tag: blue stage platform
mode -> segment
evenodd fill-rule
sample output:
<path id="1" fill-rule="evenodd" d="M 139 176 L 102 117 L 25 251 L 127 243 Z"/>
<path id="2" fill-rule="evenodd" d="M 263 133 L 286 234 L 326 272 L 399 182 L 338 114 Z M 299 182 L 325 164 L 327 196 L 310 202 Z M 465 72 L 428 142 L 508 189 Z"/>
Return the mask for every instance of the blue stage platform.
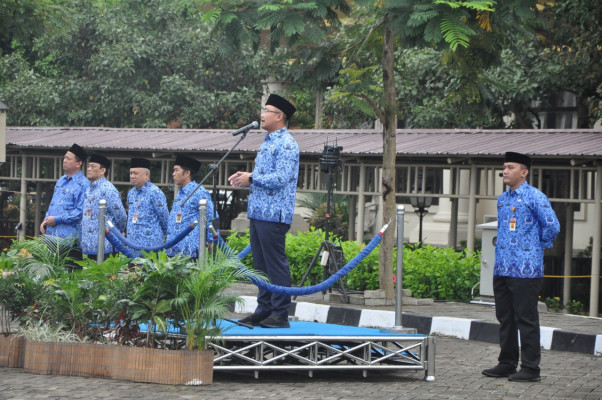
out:
<path id="1" fill-rule="evenodd" d="M 256 327 L 252 329 L 237 325 L 229 321 L 219 321 L 225 329 L 223 340 L 210 345 L 215 351 L 214 370 L 246 371 L 253 372 L 257 378 L 260 371 L 276 370 L 307 371 L 311 377 L 314 371 L 325 370 L 360 370 L 365 377 L 370 370 L 405 370 L 424 371 L 426 381 L 433 381 L 435 374 L 435 338 L 420 334 L 407 334 L 386 330 L 301 321 L 291 321 L 291 327 L 275 329 Z"/>
<path id="2" fill-rule="evenodd" d="M 360 370 L 365 378 L 371 370 L 401 370 L 424 371 L 424 380 L 433 381 L 435 376 L 435 337 L 418 334 L 409 334 L 387 330 L 303 321 L 290 321 L 290 328 L 273 329 L 258 327 L 250 328 L 236 324 L 233 320 L 217 320 L 225 332 L 222 338 L 210 344 L 215 353 L 214 358 L 214 371 L 252 371 L 257 379 L 261 371 L 279 370 L 288 371 L 307 371 L 311 377 L 315 371 L 326 370 Z M 171 326 L 166 335 L 175 341 L 183 342 L 185 334 Z M 141 332 L 148 328 L 141 323 Z"/>

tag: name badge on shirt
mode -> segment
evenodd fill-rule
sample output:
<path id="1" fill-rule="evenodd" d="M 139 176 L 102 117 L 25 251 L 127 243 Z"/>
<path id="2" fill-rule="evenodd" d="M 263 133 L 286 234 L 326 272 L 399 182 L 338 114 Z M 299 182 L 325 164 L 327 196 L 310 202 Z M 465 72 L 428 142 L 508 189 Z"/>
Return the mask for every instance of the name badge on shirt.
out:
<path id="1" fill-rule="evenodd" d="M 86 212 L 87 218 L 91 218 L 91 211 L 92 211 L 89 207 Z"/>
<path id="2" fill-rule="evenodd" d="M 137 212 L 135 215 L 134 213 L 134 216 L 132 220 L 132 223 L 137 223 L 137 222 L 139 215 Z"/>
<path id="3" fill-rule="evenodd" d="M 516 220 L 515 218 L 511 218 L 509 221 L 509 230 L 512 231 L 516 231 Z"/>
<path id="4" fill-rule="evenodd" d="M 180 212 L 176 214 L 176 223 L 181 223 L 182 221 L 182 212 Z"/>

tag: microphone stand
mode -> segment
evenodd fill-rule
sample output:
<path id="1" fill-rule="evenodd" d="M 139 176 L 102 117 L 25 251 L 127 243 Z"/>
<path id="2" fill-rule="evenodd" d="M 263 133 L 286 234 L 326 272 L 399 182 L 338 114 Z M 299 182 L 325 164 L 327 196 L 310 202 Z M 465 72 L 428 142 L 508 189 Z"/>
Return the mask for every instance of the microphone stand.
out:
<path id="1" fill-rule="evenodd" d="M 244 140 L 248 132 L 251 128 L 243 131 L 240 138 L 226 154 L 215 164 L 210 164 L 210 170 L 190 194 L 182 201 L 180 206 L 183 207 L 184 205 L 190 198 L 203 184 L 211 175 L 215 174 L 221 164 L 240 143 L 243 139 Z"/>
<path id="2" fill-rule="evenodd" d="M 181 203 L 181 207 L 185 206 L 184 205 L 190 198 L 203 184 L 209 177 L 213 175 L 214 179 L 213 183 L 214 193 L 214 197 L 215 195 L 217 186 L 215 178 L 219 167 L 222 163 L 230 154 L 245 138 L 251 128 L 248 128 L 242 132 L 242 134 L 240 138 L 224 156 L 215 164 L 210 164 L 210 170 L 195 188 Z M 224 319 L 227 321 L 233 323 L 237 325 L 246 327 L 250 329 L 254 329 L 252 325 L 247 324 L 237 321 L 229 319 Z M 216 204 L 214 200 L 214 217 L 216 212 Z"/>
<path id="3" fill-rule="evenodd" d="M 214 164 L 210 164 L 209 168 L 213 171 L 212 182 L 213 180 L 213 213 L 212 224 L 216 231 L 219 231 L 221 222 L 217 215 L 217 210 L 219 203 L 219 194 L 217 188 L 217 182 L 219 174 L 218 166 Z"/>

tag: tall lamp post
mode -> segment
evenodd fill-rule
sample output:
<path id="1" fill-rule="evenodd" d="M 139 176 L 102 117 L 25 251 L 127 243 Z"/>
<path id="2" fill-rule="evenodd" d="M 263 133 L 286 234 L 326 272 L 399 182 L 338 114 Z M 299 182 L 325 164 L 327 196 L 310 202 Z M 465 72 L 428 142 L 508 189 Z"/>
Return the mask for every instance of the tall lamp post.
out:
<path id="1" fill-rule="evenodd" d="M 424 217 L 428 213 L 428 209 L 432 204 L 433 197 L 415 196 L 410 197 L 410 201 L 415 213 L 419 216 L 419 245 L 422 245 L 423 219 Z"/>

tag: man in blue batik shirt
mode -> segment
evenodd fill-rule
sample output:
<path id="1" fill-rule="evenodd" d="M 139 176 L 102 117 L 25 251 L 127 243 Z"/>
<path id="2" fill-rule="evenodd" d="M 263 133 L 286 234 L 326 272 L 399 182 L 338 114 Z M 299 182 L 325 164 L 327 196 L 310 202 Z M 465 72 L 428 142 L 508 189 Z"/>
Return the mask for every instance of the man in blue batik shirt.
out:
<path id="1" fill-rule="evenodd" d="M 128 193 L 127 199 L 128 205 L 127 236 L 129 240 L 145 249 L 163 244 L 165 235 L 167 232 L 167 225 L 169 213 L 164 193 L 155 185 L 150 182 L 150 161 L 143 158 L 131 158 L 130 181 L 134 186 Z"/>
<path id="2" fill-rule="evenodd" d="M 71 148 L 67 151 L 63 159 L 63 168 L 65 173 L 56 183 L 52 199 L 43 221 L 40 226 L 40 233 L 65 238 L 74 239 L 78 237 L 81 226 L 83 204 L 86 190 L 89 184 L 88 180 L 84 176 L 81 170 L 83 163 L 87 158 L 87 152 L 78 145 L 74 143 Z"/>
<path id="3" fill-rule="evenodd" d="M 263 271 L 274 285 L 290 287 L 291 283 L 290 271 L 285 250 L 285 238 L 293 219 L 299 166 L 299 149 L 297 143 L 287 130 L 286 124 L 296 110 L 292 104 L 278 95 L 271 94 L 268 99 L 261 115 L 262 128 L 268 132 L 255 160 L 255 166 L 252 173 L 239 171 L 229 177 L 230 184 L 236 188 L 251 186 L 248 202 L 248 217 L 250 221 L 250 238 L 255 270 Z M 280 328 L 289 327 L 288 310 L 291 300 L 289 295 L 271 293 L 259 288 L 257 299 L 258 305 L 254 313 L 242 319 L 241 322 L 268 328 Z"/>
<path id="4" fill-rule="evenodd" d="M 81 241 L 82 253 L 91 256 L 96 256 L 98 252 L 98 244 L 99 228 L 98 224 L 99 212 L 99 201 L 103 199 L 106 201 L 106 220 L 112 222 L 117 229 L 121 232 L 125 231 L 126 215 L 120 194 L 113 184 L 106 179 L 106 174 L 111 165 L 109 160 L 105 157 L 99 154 L 92 154 L 89 159 L 87 169 L 87 177 L 91 184 L 86 191 L 83 211 Z M 106 256 L 114 252 L 113 247 L 109 241 L 105 240 L 103 254 Z M 104 231 L 99 233 L 104 236 Z"/>
<path id="5" fill-rule="evenodd" d="M 209 227 L 212 223 L 214 209 L 210 194 L 205 188 L 200 187 L 182 207 L 181 203 L 197 186 L 195 179 L 201 163 L 193 158 L 182 155 L 176 157 L 172 175 L 174 182 L 179 188 L 177 195 L 175 197 L 169 217 L 167 239 L 168 242 L 174 238 L 195 221 L 200 221 L 199 212 L 199 201 L 203 199 L 207 200 L 207 214 L 206 243 L 213 243 L 213 235 Z M 199 228 L 197 224 L 194 230 L 173 246 L 166 251 L 169 256 L 174 256 L 178 254 L 194 258 L 198 258 L 199 241 Z"/>
<path id="6" fill-rule="evenodd" d="M 543 258 L 543 249 L 552 247 L 554 241 L 560 230 L 560 224 L 546 196 L 539 190 L 529 185 L 526 181 L 531 165 L 531 158 L 520 153 L 506 152 L 502 179 L 510 188 L 497 199 L 498 227 L 493 282 L 496 316 L 500 324 L 500 352 L 497 367 L 481 371 L 484 375 L 492 377 L 508 377 L 510 381 L 531 382 L 540 380 L 540 363 L 541 359 L 539 318 L 537 304 L 544 273 Z M 521 370 L 517 372 L 519 360 L 519 333 Z"/>

